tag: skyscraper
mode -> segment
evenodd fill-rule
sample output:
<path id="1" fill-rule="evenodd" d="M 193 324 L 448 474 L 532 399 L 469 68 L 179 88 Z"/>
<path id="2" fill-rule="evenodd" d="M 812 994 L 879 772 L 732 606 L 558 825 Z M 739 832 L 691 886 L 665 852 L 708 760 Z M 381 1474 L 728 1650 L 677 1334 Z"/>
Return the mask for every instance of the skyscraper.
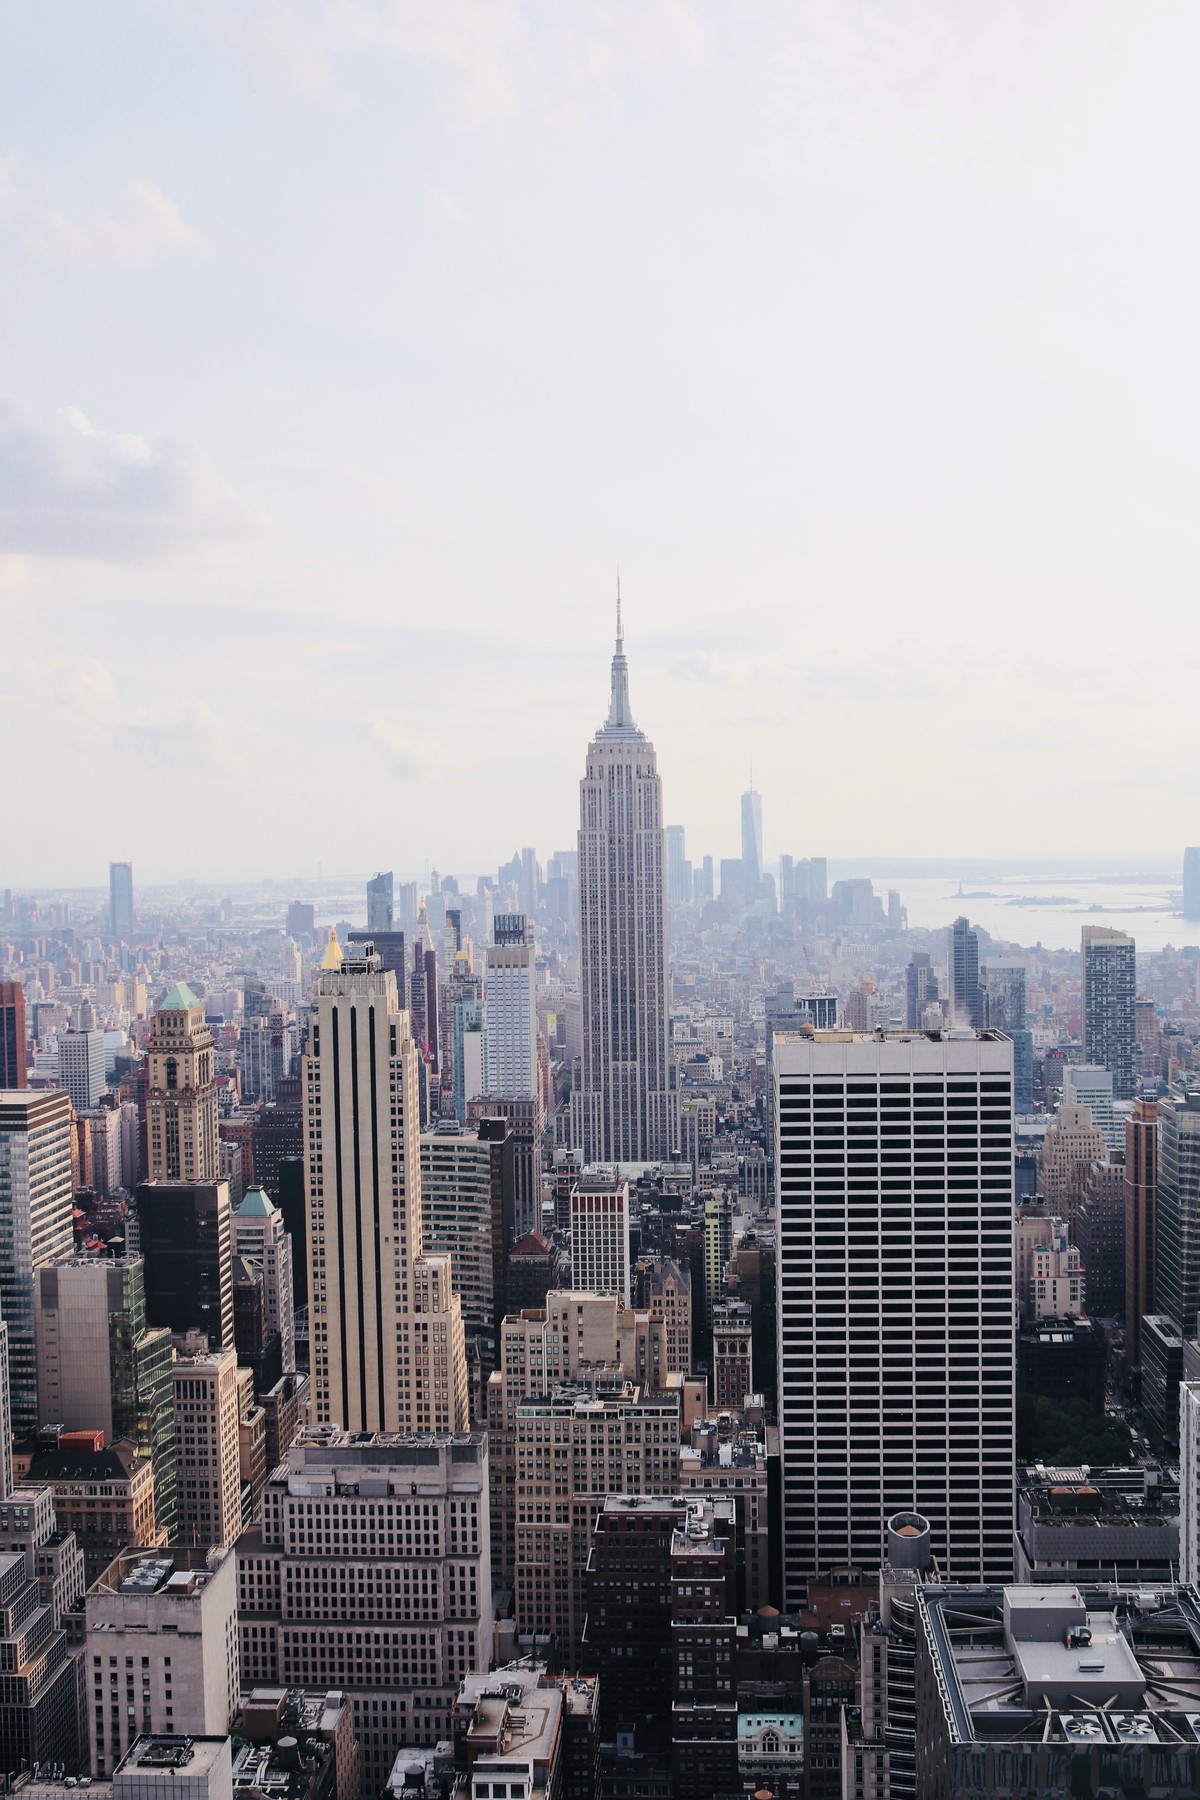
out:
<path id="1" fill-rule="evenodd" d="M 153 1019 L 147 1046 L 147 1131 L 148 1171 L 150 1178 L 189 1182 L 216 1180 L 220 1171 L 216 1089 L 212 1031 L 205 1022 L 204 1006 L 185 982 L 177 982 L 165 997 Z"/>
<path id="2" fill-rule="evenodd" d="M 948 1579 L 1011 1580 L 1014 1458 L 1012 1056 L 1008 1041 L 990 1034 L 955 1031 L 939 1037 L 905 1032 L 776 1037 L 773 1105 L 777 1116 L 779 1237 L 778 1298 L 785 1589 L 788 1607 L 812 1575 L 835 1566 L 878 1567 L 884 1555 L 884 1518 L 898 1510 L 919 1510 L 931 1521 L 938 1564 Z"/>
<path id="3" fill-rule="evenodd" d="M 1108 1068 L 1113 1077 L 1113 1090 L 1115 1099 L 1132 1099 L 1136 1085 L 1136 957 L 1134 940 L 1124 932 L 1086 924 L 1082 929 L 1082 997 L 1084 1061 Z"/>
<path id="4" fill-rule="evenodd" d="M 0 1091 L 23 1088 L 27 1085 L 27 1055 L 24 986 L 16 981 L 1 981 L 0 986 Z"/>
<path id="5" fill-rule="evenodd" d="M 1200 845 L 1185 849 L 1183 867 L 1183 916 L 1189 920 L 1200 920 Z"/>
<path id="6" fill-rule="evenodd" d="M 146 1312 L 150 1325 L 166 1327 L 179 1336 L 193 1330 L 205 1333 L 212 1349 L 234 1345 L 230 1188 L 225 1179 L 193 1183 L 153 1180 L 140 1184 L 136 1194 L 140 1242 L 143 1259 Z"/>
<path id="7" fill-rule="evenodd" d="M 912 1029 L 922 1028 L 927 1007 L 936 1004 L 939 998 L 939 986 L 930 955 L 924 952 L 913 952 L 906 970 L 906 1007 L 905 1024 Z"/>
<path id="8" fill-rule="evenodd" d="M 763 873 L 763 848 L 761 796 L 752 786 L 741 795 L 741 837 L 744 895 L 747 903 L 751 903 L 759 897 Z"/>
<path id="9" fill-rule="evenodd" d="M 680 825 L 667 825 L 666 836 L 668 867 L 668 898 L 672 905 L 689 904 L 693 897 L 692 866 L 685 856 L 685 828 Z"/>
<path id="10" fill-rule="evenodd" d="M 466 1424 L 467 1396 L 462 1314 L 447 1255 L 423 1255 L 416 1044 L 391 971 L 382 969 L 378 955 L 344 959 L 333 932 L 315 982 L 313 1022 L 304 1067 L 305 1184 L 308 1215 L 311 1362 L 315 1421 L 355 1430 L 459 1430 Z"/>
<path id="11" fill-rule="evenodd" d="M 40 1420 L 64 1425 L 68 1431 L 103 1430 L 107 1444 L 126 1438 L 152 1463 L 155 1524 L 172 1536 L 177 1522 L 176 1459 L 170 1331 L 147 1325 L 142 1259 L 138 1258 L 71 1258 L 43 1266 L 35 1276 L 35 1322 Z"/>
<path id="12" fill-rule="evenodd" d="M 960 916 L 954 922 L 951 933 L 950 956 L 950 981 L 952 1008 L 952 1023 L 961 1028 L 979 1029 L 983 1023 L 983 1006 L 979 978 L 978 935 L 966 917 Z"/>
<path id="13" fill-rule="evenodd" d="M 394 928 L 393 871 L 376 874 L 367 884 L 367 933 L 391 933 Z"/>
<path id="14" fill-rule="evenodd" d="M 231 1247 L 233 1253 L 250 1259 L 261 1266 L 264 1279 L 265 1322 L 269 1331 L 278 1331 L 281 1345 L 282 1370 L 286 1375 L 296 1372 L 292 1241 L 281 1212 L 263 1187 L 252 1187 L 246 1193 L 231 1221 Z"/>
<path id="15" fill-rule="evenodd" d="M 1183 1336 L 1192 1336 L 1200 1306 L 1200 1095 L 1183 1098 L 1172 1096 L 1158 1101 L 1157 1236 L 1156 1313 L 1170 1319 Z"/>
<path id="16" fill-rule="evenodd" d="M 97 1105 L 106 1088 L 104 1031 L 97 1029 L 61 1032 L 58 1039 L 59 1085 L 67 1091 L 77 1114 L 89 1111 Z"/>
<path id="17" fill-rule="evenodd" d="M 133 887 L 132 864 L 128 862 L 110 862 L 110 931 L 114 938 L 129 938 L 133 931 Z"/>
<path id="18" fill-rule="evenodd" d="M 580 784 L 579 874 L 582 1049 L 578 1079 L 572 1095 L 572 1136 L 585 1161 L 655 1161 L 668 1159 L 674 1137 L 668 1035 L 665 855 L 661 786 L 653 746 L 632 720 L 618 599 L 616 644 L 612 661 L 610 706 L 606 722 L 589 745 L 586 772 Z"/>
<path id="19" fill-rule="evenodd" d="M 1125 1349 L 1130 1368 L 1141 1369 L 1141 1318 L 1157 1311 L 1156 1287 L 1157 1265 L 1157 1189 L 1158 1105 L 1156 1100 L 1139 1099 L 1134 1102 L 1133 1116 L 1126 1120 L 1125 1183 Z"/>
<path id="20" fill-rule="evenodd" d="M 1026 970 L 1022 964 L 988 964 L 983 971 L 984 1026 L 1002 1031 L 1014 1041 L 1014 1091 L 1015 1109 L 1018 1114 L 1027 1114 L 1033 1111 L 1033 1038 L 1027 1024 Z"/>
<path id="21" fill-rule="evenodd" d="M 485 1003 L 485 1093 L 532 1099 L 538 1096 L 536 977 L 535 948 L 527 939 L 525 915 L 501 914 L 494 919 L 494 942 L 486 951 Z"/>
<path id="22" fill-rule="evenodd" d="M 570 1198 L 570 1229 L 573 1287 L 579 1290 L 602 1294 L 615 1294 L 623 1306 L 630 1305 L 630 1203 L 628 1182 L 600 1175 L 582 1176 L 572 1190 Z"/>
<path id="23" fill-rule="evenodd" d="M 12 1429 L 22 1435 L 39 1424 L 34 1309 L 34 1279 L 39 1268 L 70 1255 L 72 1248 L 71 1102 L 63 1090 L 0 1091 L 0 1315 L 8 1326 Z"/>

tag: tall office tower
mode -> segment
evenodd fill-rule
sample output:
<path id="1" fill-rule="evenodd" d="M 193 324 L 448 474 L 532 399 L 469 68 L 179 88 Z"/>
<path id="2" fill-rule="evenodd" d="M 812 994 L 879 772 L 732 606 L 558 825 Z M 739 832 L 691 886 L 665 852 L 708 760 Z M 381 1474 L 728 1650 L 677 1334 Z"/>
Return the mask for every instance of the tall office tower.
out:
<path id="1" fill-rule="evenodd" d="M 149 1178 L 191 1182 L 213 1181 L 219 1174 L 219 1141 L 213 1039 L 202 1004 L 187 985 L 181 982 L 172 987 L 153 1017 L 147 1047 L 147 1145 Z"/>
<path id="2" fill-rule="evenodd" d="M 513 1143 L 504 1119 L 485 1119 L 472 1129 L 443 1119 L 433 1131 L 420 1134 L 420 1157 L 424 1251 L 449 1256 L 454 1290 L 460 1299 L 465 1339 L 483 1368 L 483 1381 L 496 1366 L 499 1326 L 505 1312 L 506 1265 L 512 1244 L 515 1191 Z"/>
<path id="3" fill-rule="evenodd" d="M 1112 1075 L 1115 1099 L 1132 1100 L 1136 1086 L 1136 957 L 1134 940 L 1123 932 L 1095 926 L 1082 927 L 1082 996 L 1084 1060 L 1107 1068 Z"/>
<path id="4" fill-rule="evenodd" d="M 715 879 L 714 860 L 711 855 L 705 855 L 699 868 L 695 870 L 693 887 L 695 900 L 700 903 L 711 902 L 715 897 Z"/>
<path id="5" fill-rule="evenodd" d="M 689 1517 L 687 1503 L 670 1490 L 657 1494 L 611 1496 L 594 1521 L 586 1564 L 586 1665 L 598 1673 L 603 1738 L 611 1743 L 619 1730 L 637 1730 L 636 1745 L 643 1761 L 648 1747 L 663 1757 L 669 1740 L 672 1691 L 672 1542 Z M 664 1791 L 674 1791 L 667 1776 Z"/>
<path id="6" fill-rule="evenodd" d="M 1027 1114 L 1033 1112 L 1033 1037 L 1027 1026 L 1026 972 L 1023 965 L 988 964 L 983 971 L 984 999 L 984 1026 L 1002 1031 L 1013 1040 L 1014 1048 L 1014 1103 L 1017 1114 Z"/>
<path id="7" fill-rule="evenodd" d="M 1126 1121 L 1125 1181 L 1125 1355 L 1131 1369 L 1141 1368 L 1141 1322 L 1144 1315 L 1157 1313 L 1157 1196 L 1158 1102 L 1140 1098 L 1134 1102 L 1133 1116 Z"/>
<path id="8" fill-rule="evenodd" d="M 466 1122 L 468 1104 L 485 1092 L 485 1009 L 483 980 L 474 976 L 461 976 L 452 983 L 449 1003 L 453 1057 L 454 1099 L 454 1116 L 461 1124 Z"/>
<path id="9" fill-rule="evenodd" d="M 1183 1337 L 1193 1336 L 1200 1304 L 1200 1095 L 1164 1098 L 1158 1101 L 1157 1236 L 1156 1313 L 1170 1319 Z"/>
<path id="10" fill-rule="evenodd" d="M 630 1305 L 630 1184 L 616 1176 L 583 1174 L 570 1191 L 570 1233 L 573 1285 L 576 1289 L 617 1296 L 623 1306 Z"/>
<path id="11" fill-rule="evenodd" d="M 265 1325 L 268 1332 L 278 1332 L 281 1346 L 282 1372 L 290 1375 L 296 1371 L 292 1241 L 281 1212 L 263 1187 L 251 1187 L 231 1219 L 230 1241 L 232 1253 L 251 1260 L 262 1268 Z"/>
<path id="12" fill-rule="evenodd" d="M 228 1181 L 218 1180 L 192 1183 L 154 1180 L 139 1185 L 136 1198 L 148 1322 L 180 1336 L 197 1329 L 206 1335 L 212 1348 L 232 1348 L 234 1343 L 231 1258 L 231 1207 Z"/>
<path id="13" fill-rule="evenodd" d="M 952 1008 L 952 1023 L 961 1028 L 979 1029 L 983 1023 L 983 1004 L 979 979 L 978 936 L 965 917 L 955 919 L 951 932 L 950 953 L 950 984 Z"/>
<path id="14" fill-rule="evenodd" d="M 5 1674 L 0 1689 L 0 1775 L 14 1776 L 38 1763 L 77 1769 L 86 1758 L 86 1732 L 80 1651 L 71 1648 L 61 1622 L 65 1608 L 77 1605 L 85 1586 L 84 1558 L 73 1534 L 57 1530 L 51 1491 L 47 1486 L 23 1485 L 0 1498 L 0 1666 Z"/>
<path id="15" fill-rule="evenodd" d="M 0 1504 L 7 1501 L 13 1490 L 12 1437 L 10 1383 L 9 1335 L 7 1323 L 0 1318 Z"/>
<path id="16" fill-rule="evenodd" d="M 1062 1071 L 1061 1107 L 1086 1106 L 1090 1108 L 1093 1125 L 1100 1130 L 1110 1153 L 1123 1150 L 1125 1143 L 1125 1115 L 1117 1114 L 1114 1107 L 1114 1086 L 1112 1074 L 1098 1064 L 1065 1064 Z"/>
<path id="17" fill-rule="evenodd" d="M 741 820 L 742 872 L 745 899 L 749 904 L 759 897 L 763 875 L 763 844 L 761 796 L 752 787 L 741 795 Z"/>
<path id="18" fill-rule="evenodd" d="M 152 1732 L 174 1737 L 226 1735 L 237 1709 L 238 1690 L 236 1557 L 229 1547 L 170 1546 L 151 1555 L 132 1546 L 114 1560 L 106 1579 L 95 1584 L 85 1600 L 86 1633 L 84 1657 L 87 1714 L 93 1776 L 110 1775 L 135 1738 Z M 183 1770 L 165 1786 L 187 1794 L 192 1786 Z"/>
<path id="19" fill-rule="evenodd" d="M 461 1305 L 453 1291 L 449 1258 L 423 1254 L 417 1078 L 418 1050 L 392 974 L 374 954 L 345 959 L 332 935 L 314 986 L 314 1015 L 304 1067 L 305 1178 L 310 1276 L 311 1373 L 316 1421 L 355 1430 L 460 1430 L 467 1418 L 467 1387 Z"/>
<path id="20" fill-rule="evenodd" d="M 908 1029 L 922 1029 L 927 1008 L 939 1000 L 939 987 L 930 954 L 922 952 L 914 952 L 906 969 L 905 1022 Z"/>
<path id="21" fill-rule="evenodd" d="M 235 1544 L 243 1522 L 239 1452 L 239 1403 L 237 1354 L 234 1349 L 203 1351 L 198 1342 L 178 1355 L 172 1369 L 178 1493 L 179 1540 L 195 1544 Z"/>
<path id="22" fill-rule="evenodd" d="M 315 908 L 313 904 L 294 900 L 288 903 L 285 927 L 287 935 L 297 939 L 313 936 L 315 928 Z"/>
<path id="23" fill-rule="evenodd" d="M 345 1432 L 313 1430 L 294 1446 L 265 1487 L 259 1524 L 242 1533 L 238 1549 L 242 1683 L 348 1692 L 363 1756 L 364 1794 L 380 1794 L 401 1745 L 433 1745 L 451 1737 L 451 1711 L 463 1677 L 490 1666 L 492 1625 L 487 1436 L 379 1434 L 357 1439 Z"/>
<path id="24" fill-rule="evenodd" d="M 535 946 L 528 940 L 524 915 L 497 915 L 494 923 L 495 942 L 486 949 L 485 1006 L 485 1092 L 491 1095 L 536 1099 L 539 1093 L 537 1046 L 536 969 Z"/>
<path id="25" fill-rule="evenodd" d="M 669 825 L 665 827 L 666 837 L 668 880 L 668 898 L 671 905 L 691 903 L 692 898 L 692 865 L 686 858 L 685 845 L 685 828 L 680 825 Z"/>
<path id="26" fill-rule="evenodd" d="M 116 938 L 130 938 L 133 932 L 133 887 L 132 864 L 128 862 L 110 862 L 110 894 L 109 919 L 111 935 Z"/>
<path id="27" fill-rule="evenodd" d="M 732 1497 L 706 1495 L 689 1502 L 686 1520 L 675 1529 L 671 1542 L 670 1638 L 672 1671 L 672 1755 L 674 1800 L 710 1800 L 713 1795 L 739 1790 L 738 1711 L 735 1672 L 738 1636 L 735 1548 L 735 1509 Z"/>
<path id="28" fill-rule="evenodd" d="M 391 933 L 394 928 L 394 892 L 393 871 L 376 874 L 367 884 L 367 933 Z"/>
<path id="29" fill-rule="evenodd" d="M 23 1088 L 27 1085 L 27 1049 L 24 989 L 22 983 L 15 981 L 0 981 L 0 1092 Z"/>
<path id="30" fill-rule="evenodd" d="M 704 1335 L 712 1332 L 715 1309 L 723 1292 L 726 1267 L 732 1252 L 732 1201 L 724 1192 L 712 1191 L 705 1196 L 701 1220 L 704 1274 Z"/>
<path id="31" fill-rule="evenodd" d="M 616 649 L 612 660 L 610 709 L 606 721 L 589 746 L 586 773 L 580 784 L 579 854 L 583 1039 L 579 1081 L 571 1097 L 573 1143 L 587 1162 L 668 1161 L 674 1139 L 668 1033 L 665 859 L 661 787 L 653 746 L 632 720 L 618 600 Z"/>
<path id="32" fill-rule="evenodd" d="M 1183 914 L 1186 920 L 1200 920 L 1200 847 L 1189 847 L 1184 851 L 1183 874 Z"/>
<path id="33" fill-rule="evenodd" d="M 467 1122 L 476 1126 L 484 1119 L 502 1119 L 506 1122 L 513 1142 L 515 1190 L 514 1195 L 514 1233 L 518 1238 L 540 1224 L 542 1155 L 541 1150 L 544 1109 L 540 1098 L 513 1098 L 486 1094 L 466 1103 Z"/>
<path id="34" fill-rule="evenodd" d="M 155 1522 L 171 1536 L 178 1523 L 171 1331 L 147 1325 L 142 1259 L 133 1257 L 86 1259 L 73 1257 L 40 1268 L 35 1278 L 35 1320 L 40 1422 L 61 1424 L 69 1431 L 103 1430 L 106 1444 L 128 1439 L 153 1472 Z"/>
<path id="35" fill-rule="evenodd" d="M 35 1430 L 39 1422 L 34 1305 L 34 1279 L 38 1269 L 72 1253 L 71 1102 L 64 1090 L 0 1091 L 0 1315 L 8 1326 L 12 1429 L 20 1436 Z"/>
<path id="36" fill-rule="evenodd" d="M 518 1523 L 514 1571 L 514 1612 L 518 1633 L 554 1633 L 568 1667 L 577 1659 L 586 1613 L 585 1563 L 596 1519 L 610 1494 L 675 1494 L 679 1471 L 680 1402 L 678 1393 L 650 1395 L 614 1370 L 579 1383 L 559 1386 L 516 1402 L 514 1429 L 516 1467 L 515 1504 Z"/>
<path id="37" fill-rule="evenodd" d="M 106 1088 L 104 1031 L 95 1029 L 61 1032 L 58 1039 L 59 1085 L 67 1091 L 77 1114 L 89 1111 L 97 1105 Z"/>
<path id="38" fill-rule="evenodd" d="M 776 1040 L 774 1104 L 778 1128 L 780 1422 L 784 1496 L 783 1543 L 786 1602 L 791 1607 L 808 1578 L 834 1565 L 881 1566 L 884 1518 L 915 1507 L 930 1519 L 938 1564 L 948 1579 L 1012 1579 L 1014 1441 L 1012 1052 L 1003 1037 L 955 1031 L 940 1037 L 894 1032 L 867 1037 L 833 1033 Z"/>

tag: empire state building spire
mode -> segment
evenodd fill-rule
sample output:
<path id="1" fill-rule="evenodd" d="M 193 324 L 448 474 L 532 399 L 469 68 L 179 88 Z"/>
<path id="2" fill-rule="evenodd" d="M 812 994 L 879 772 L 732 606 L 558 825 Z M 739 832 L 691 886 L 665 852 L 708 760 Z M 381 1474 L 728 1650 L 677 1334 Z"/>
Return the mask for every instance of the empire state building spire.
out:
<path id="1" fill-rule="evenodd" d="M 611 687 L 609 712 L 605 725 L 597 736 L 597 742 L 639 741 L 645 736 L 634 724 L 630 707 L 628 685 L 628 665 L 624 650 L 619 576 L 618 576 L 616 610 L 616 636 L 611 668 Z"/>
<path id="2" fill-rule="evenodd" d="M 580 789 L 579 876 L 581 931 L 582 1052 L 572 1096 L 572 1140 L 587 1162 L 667 1161 L 677 1138 L 668 1024 L 665 855 L 661 786 L 652 742 L 632 721 L 618 590 L 617 628 L 608 719 L 592 740 Z"/>

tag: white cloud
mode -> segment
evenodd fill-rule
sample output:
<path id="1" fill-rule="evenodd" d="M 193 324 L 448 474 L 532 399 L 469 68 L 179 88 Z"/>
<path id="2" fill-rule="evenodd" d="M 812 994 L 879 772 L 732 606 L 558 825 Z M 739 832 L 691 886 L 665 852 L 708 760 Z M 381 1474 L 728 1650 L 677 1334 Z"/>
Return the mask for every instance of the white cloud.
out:
<path id="1" fill-rule="evenodd" d="M 197 699 L 166 709 L 141 709 L 115 735 L 116 748 L 130 750 L 152 771 L 213 774 L 234 773 L 240 767 L 238 750 L 245 750 L 244 734 L 235 742 L 229 729 L 207 702 Z"/>
<path id="2" fill-rule="evenodd" d="M 530 0 L 327 0 L 318 8 L 288 0 L 270 0 L 222 16 L 223 29 L 244 49 L 300 97 L 336 107 L 351 104 L 349 64 L 356 55 L 382 52 L 429 67 L 442 77 L 445 96 L 462 123 L 480 127 L 532 109 L 544 116 L 578 115 L 583 99 L 609 90 L 620 72 L 702 59 L 707 36 L 691 0 L 591 0 L 585 5 L 543 7 Z"/>
<path id="3" fill-rule="evenodd" d="M 165 260 L 206 255 L 210 248 L 204 237 L 184 220 L 178 206 L 151 180 L 136 177 L 126 181 L 122 205 L 114 212 L 102 209 L 72 217 L 56 209 L 43 207 L 16 182 L 14 157 L 0 161 L 0 217 L 19 232 L 27 252 L 37 260 L 59 267 L 127 270 L 147 268 Z"/>
<path id="4" fill-rule="evenodd" d="M 397 780 L 410 780 L 422 772 L 423 758 L 404 732 L 386 721 L 377 718 L 371 723 L 370 738 L 377 749 L 383 751 L 383 767 Z"/>
<path id="5" fill-rule="evenodd" d="M 264 515 L 239 498 L 196 448 L 168 440 L 149 442 L 139 436 L 97 431 L 77 409 L 50 413 L 13 399 L 0 398 L 0 553 L 89 558 L 120 562 L 152 557 L 250 535 L 264 528 Z"/>

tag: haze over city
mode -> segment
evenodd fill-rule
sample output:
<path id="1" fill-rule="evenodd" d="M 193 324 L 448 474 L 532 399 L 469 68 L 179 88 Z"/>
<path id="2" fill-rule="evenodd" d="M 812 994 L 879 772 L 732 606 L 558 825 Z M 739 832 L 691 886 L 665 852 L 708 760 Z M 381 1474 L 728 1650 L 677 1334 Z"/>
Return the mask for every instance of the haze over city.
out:
<path id="1" fill-rule="evenodd" d="M 15 8 L 4 21 L 0 203 L 0 748 L 31 775 L 6 793 L 12 879 L 95 883 L 114 847 L 103 813 L 82 808 L 70 833 L 39 832 L 41 784 L 132 797 L 121 846 L 146 880 L 256 878 L 304 867 L 493 866 L 519 841 L 568 842 L 574 797 L 562 775 L 600 716 L 617 565 L 622 566 L 636 715 L 654 720 L 670 813 L 718 855 L 735 852 L 736 801 L 752 756 L 777 852 L 822 844 L 831 855 L 1173 855 L 1189 779 L 1171 737 L 1194 688 L 1195 449 L 1194 244 L 1185 230 L 1198 126 L 1187 88 L 1200 30 L 1191 7 L 1106 4 L 703 5 L 356 4 Z M 216 804 L 222 825 L 198 856 L 194 820 Z"/>

